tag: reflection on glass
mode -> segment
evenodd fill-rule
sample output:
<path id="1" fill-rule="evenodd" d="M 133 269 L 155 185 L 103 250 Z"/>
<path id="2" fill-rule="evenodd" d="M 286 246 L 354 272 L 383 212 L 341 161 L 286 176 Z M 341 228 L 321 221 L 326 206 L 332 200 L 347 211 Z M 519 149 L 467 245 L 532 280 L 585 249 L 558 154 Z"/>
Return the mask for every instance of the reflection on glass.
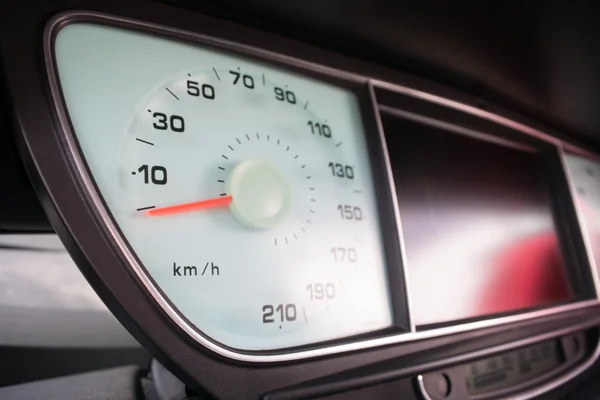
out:
<path id="1" fill-rule="evenodd" d="M 536 154 L 388 117 L 384 122 L 388 144 L 394 160 L 393 170 L 402 221 L 407 256 L 409 285 L 411 290 L 413 317 L 417 326 L 464 319 L 551 304 L 573 297 L 564 272 L 564 265 L 554 224 L 548 190 Z"/>

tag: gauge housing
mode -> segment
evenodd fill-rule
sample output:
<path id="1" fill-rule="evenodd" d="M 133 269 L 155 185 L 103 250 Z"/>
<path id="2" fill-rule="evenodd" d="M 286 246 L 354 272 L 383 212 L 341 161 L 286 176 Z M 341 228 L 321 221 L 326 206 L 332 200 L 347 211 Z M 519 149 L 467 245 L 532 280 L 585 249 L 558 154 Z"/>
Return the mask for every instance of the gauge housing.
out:
<path id="1" fill-rule="evenodd" d="M 405 288 L 397 216 L 385 148 L 376 123 L 368 82 L 364 79 L 342 80 L 324 72 L 309 78 L 223 52 L 227 50 L 247 54 L 246 48 L 204 37 L 197 46 L 157 39 L 110 19 L 100 19 L 96 25 L 58 18 L 47 30 L 46 46 L 51 87 L 68 148 L 83 184 L 115 244 L 154 299 L 179 326 L 201 344 L 228 357 L 257 362 L 271 354 L 278 359 L 308 357 L 307 349 L 323 346 L 323 342 L 346 343 L 411 331 Z M 284 203 L 294 203 L 288 220 L 271 229 L 254 228 L 239 208 L 245 205 L 234 188 L 241 185 L 241 172 L 259 166 L 261 171 L 275 170 L 296 197 Z M 233 195 L 229 213 L 219 210 L 154 217 L 155 207 L 197 199 L 193 196 L 222 196 Z M 314 283 L 331 286 L 330 298 L 337 292 L 339 298 L 311 300 Z M 353 179 L 331 175 L 328 162 L 350 167 Z M 245 186 L 261 188 L 259 205 L 273 203 L 265 194 L 276 189 L 262 186 L 259 178 Z M 194 88 L 197 84 L 210 89 L 210 99 L 200 99 Z M 121 48 L 100 50 L 108 38 L 123 44 Z M 124 63 L 120 55 L 136 51 L 135 63 Z M 144 62 L 154 64 L 144 74 L 134 74 Z M 190 63 L 204 63 L 203 69 L 180 69 Z M 165 62 L 153 61 L 154 54 L 171 54 Z M 155 81 L 166 71 L 174 71 L 175 76 Z M 264 61 L 278 62 L 275 56 L 265 55 Z M 118 94 L 103 89 L 119 85 Z M 313 132 L 327 127 L 326 136 Z M 140 102 L 132 116 L 128 109 Z M 346 215 L 351 206 L 357 215 Z M 102 57 L 110 58 L 104 66 Z"/>
<path id="2" fill-rule="evenodd" d="M 321 343 L 314 347 L 255 356 L 219 347 L 212 348 L 191 338 L 165 309 L 160 307 L 136 274 L 104 222 L 101 211 L 93 202 L 93 192 L 83 180 L 65 134 L 66 115 L 60 115 L 61 98 L 56 104 L 47 69 L 53 63 L 47 41 L 43 43 L 41 33 L 44 27 L 50 30 L 57 22 L 90 21 L 109 23 L 179 40 L 209 42 L 217 46 L 234 47 L 250 56 L 267 58 L 276 64 L 366 91 L 364 109 L 373 114 L 364 117 L 367 124 L 382 128 L 375 109 L 374 94 L 381 104 L 386 93 L 394 93 L 396 107 L 458 126 L 476 125 L 492 136 L 510 136 L 524 142 L 531 136 L 553 146 L 559 157 L 562 141 L 542 132 L 546 129 L 494 107 L 485 112 L 476 106 L 478 100 L 382 67 L 348 58 L 261 32 L 200 15 L 190 15 L 167 5 L 135 1 L 127 6 L 118 3 L 89 1 L 86 7 L 104 12 L 68 12 L 48 21 L 48 17 L 72 6 L 68 3 L 31 9 L 23 6 L 10 11 L 25 34 L 10 35 L 9 46 L 2 46 L 4 64 L 13 105 L 17 140 L 28 171 L 49 218 L 81 270 L 116 316 L 153 355 L 195 391 L 223 398 L 264 398 L 316 397 L 412 375 L 451 363 L 460 355 L 463 360 L 483 355 L 478 350 L 500 351 L 498 345 L 525 339 L 543 340 L 600 324 L 594 279 L 584 255 L 585 247 L 572 204 L 564 199 L 563 233 L 569 242 L 570 270 L 577 285 L 578 301 L 554 307 L 451 324 L 418 332 L 409 324 L 410 333 L 386 332 L 380 337 L 354 337 L 340 343 Z M 570 374 L 577 374 L 589 367 L 598 355 L 597 350 Z M 387 206 L 395 201 L 388 181 L 376 181 L 391 197 Z M 396 230 L 395 221 L 382 221 L 382 229 Z M 560 379 L 544 385 L 544 392 L 561 384 Z M 564 169 L 550 172 L 559 180 L 564 180 Z M 370 139 L 381 145 L 381 138 L 369 134 Z M 386 164 L 384 156 L 377 162 Z"/>

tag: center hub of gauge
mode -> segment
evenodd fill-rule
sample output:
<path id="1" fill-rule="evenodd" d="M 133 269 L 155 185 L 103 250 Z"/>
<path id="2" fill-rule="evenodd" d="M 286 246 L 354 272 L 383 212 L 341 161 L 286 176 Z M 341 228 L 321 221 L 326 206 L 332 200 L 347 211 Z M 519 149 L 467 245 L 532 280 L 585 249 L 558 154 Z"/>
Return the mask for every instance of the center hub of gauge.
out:
<path id="1" fill-rule="evenodd" d="M 285 219 L 289 213 L 292 203 L 292 194 L 291 187 L 284 173 L 275 165 L 269 161 L 258 159 L 251 159 L 238 164 L 233 170 L 227 182 L 228 193 L 232 195 L 233 199 L 229 209 L 241 224 L 253 229 L 270 229 L 279 226 Z"/>

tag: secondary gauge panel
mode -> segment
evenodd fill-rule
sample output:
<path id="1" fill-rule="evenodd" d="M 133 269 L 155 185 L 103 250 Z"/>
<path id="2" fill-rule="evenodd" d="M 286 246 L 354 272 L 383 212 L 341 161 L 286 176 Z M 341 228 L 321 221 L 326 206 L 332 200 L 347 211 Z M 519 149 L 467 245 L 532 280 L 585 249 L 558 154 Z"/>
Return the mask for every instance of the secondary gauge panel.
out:
<path id="1" fill-rule="evenodd" d="M 53 40 L 56 69 L 76 151 L 114 235 L 131 262 L 131 268 L 150 289 L 159 305 L 195 339 L 238 351 L 273 351 L 408 327 L 403 309 L 394 308 L 394 298 L 403 293 L 390 290 L 401 274 L 395 234 L 383 239 L 382 223 L 395 220 L 382 146 L 376 127 L 364 116 L 374 112 L 365 83 L 349 87 L 303 75 L 267 63 L 206 46 L 165 39 L 130 30 L 88 23 L 73 23 L 60 29 Z"/>
<path id="2" fill-rule="evenodd" d="M 599 274 L 598 267 L 600 267 L 600 162 L 596 156 L 567 153 L 564 158 L 569 176 L 570 176 L 572 187 L 578 211 L 580 223 L 587 241 L 587 249 L 590 254 L 589 257 L 592 263 L 592 267 L 596 272 L 596 277 Z"/>

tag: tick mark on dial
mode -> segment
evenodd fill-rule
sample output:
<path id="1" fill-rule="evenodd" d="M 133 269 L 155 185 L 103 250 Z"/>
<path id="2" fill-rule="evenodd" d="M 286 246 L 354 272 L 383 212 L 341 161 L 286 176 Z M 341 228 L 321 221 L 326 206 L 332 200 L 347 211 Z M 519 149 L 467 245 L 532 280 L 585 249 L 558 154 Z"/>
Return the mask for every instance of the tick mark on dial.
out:
<path id="1" fill-rule="evenodd" d="M 311 176 L 307 176 L 306 179 L 311 179 Z"/>
<path id="2" fill-rule="evenodd" d="M 259 141 L 260 138 L 259 133 L 256 133 L 256 136 Z"/>
<path id="3" fill-rule="evenodd" d="M 212 67 L 213 70 L 218 80 L 220 81 L 220 78 L 215 67 Z M 239 67 L 238 68 L 239 70 Z"/>
<path id="4" fill-rule="evenodd" d="M 309 103 L 309 101 L 307 100 L 304 106 L 304 110 L 306 110 Z"/>
<path id="5" fill-rule="evenodd" d="M 180 99 L 168 88 L 165 89 L 174 97 L 178 100 Z"/>
<path id="6" fill-rule="evenodd" d="M 302 232 L 305 233 L 306 233 L 305 229 L 302 227 L 301 228 Z"/>
<path id="7" fill-rule="evenodd" d="M 282 329 L 282 326 L 280 324 L 279 329 Z"/>
<path id="8" fill-rule="evenodd" d="M 263 72 L 262 77 L 262 81 L 264 87 L 265 85 L 265 75 Z"/>
<path id="9" fill-rule="evenodd" d="M 247 140 L 250 140 L 250 138 L 248 134 L 244 135 L 246 136 Z"/>
<path id="10" fill-rule="evenodd" d="M 229 158 L 224 155 L 222 155 L 223 158 L 227 160 L 229 160 L 227 159 Z"/>
<path id="11" fill-rule="evenodd" d="M 146 110 L 149 112 L 147 113 L 151 113 L 151 110 L 150 109 Z"/>
<path id="12" fill-rule="evenodd" d="M 312 224 L 312 222 L 308 219 L 305 220 L 310 224 Z"/>
<path id="13" fill-rule="evenodd" d="M 364 192 L 361 190 L 354 190 L 355 193 L 361 194 Z"/>
<path id="14" fill-rule="evenodd" d="M 296 234 L 297 233 L 294 233 L 294 237 L 297 241 L 298 239 L 298 238 Z"/>
<path id="15" fill-rule="evenodd" d="M 225 168 L 221 167 L 217 167 L 221 170 L 225 170 Z"/>
<path id="16" fill-rule="evenodd" d="M 187 77 L 191 77 L 191 74 L 190 73 L 186 74 L 189 76 Z"/>
<path id="17" fill-rule="evenodd" d="M 145 207 L 139 208 L 135 211 L 142 211 L 157 208 L 154 206 L 149 206 Z"/>
<path id="18" fill-rule="evenodd" d="M 309 190 L 313 191 L 316 190 L 312 187 L 310 187 Z"/>
<path id="19" fill-rule="evenodd" d="M 311 199 L 311 202 L 316 202 L 316 200 L 315 199 Z"/>
<path id="20" fill-rule="evenodd" d="M 225 196 L 228 194 L 224 193 L 221 193 L 220 196 Z"/>
<path id="21" fill-rule="evenodd" d="M 289 151 L 290 150 L 290 146 L 287 146 L 286 151 Z"/>
<path id="22" fill-rule="evenodd" d="M 274 242 L 276 246 L 277 244 L 277 240 L 275 237 Z"/>
<path id="23" fill-rule="evenodd" d="M 277 141 L 277 145 L 280 145 L 280 141 L 279 138 Z"/>
<path id="24" fill-rule="evenodd" d="M 239 138 L 236 138 L 236 141 L 240 144 L 241 144 L 241 140 L 240 142 Z"/>
<path id="25" fill-rule="evenodd" d="M 298 155 L 297 155 L 293 158 L 296 159 L 300 156 Z"/>
<path id="26" fill-rule="evenodd" d="M 154 143 L 152 143 L 148 141 L 143 140 L 138 138 L 136 138 L 136 142 L 137 141 L 153 146 L 154 146 Z"/>
<path id="27" fill-rule="evenodd" d="M 218 182 L 223 183 L 224 183 L 224 180 L 218 180 Z"/>
<path id="28" fill-rule="evenodd" d="M 338 147 L 342 145 L 343 143 L 344 142 L 340 142 L 336 144 L 335 147 Z"/>
<path id="29" fill-rule="evenodd" d="M 133 175 L 136 175 L 136 172 L 134 171 L 130 173 Z"/>
<path id="30" fill-rule="evenodd" d="M 233 147 L 229 145 L 227 146 L 233 151 L 234 151 Z"/>
<path id="31" fill-rule="evenodd" d="M 314 214 L 315 214 L 315 211 L 311 209 L 309 209 L 310 212 Z"/>
<path id="32" fill-rule="evenodd" d="M 303 308 L 303 311 L 305 322 L 308 322 L 307 319 L 305 308 L 303 306 L 302 310 Z"/>
<path id="33" fill-rule="evenodd" d="M 285 243 L 288 244 L 288 240 L 286 236 L 285 239 Z"/>
<path id="34" fill-rule="evenodd" d="M 270 141 L 270 135 L 267 135 L 267 141 Z"/>
<path id="35" fill-rule="evenodd" d="M 306 166 L 307 165 L 302 165 L 301 167 L 303 170 Z"/>

